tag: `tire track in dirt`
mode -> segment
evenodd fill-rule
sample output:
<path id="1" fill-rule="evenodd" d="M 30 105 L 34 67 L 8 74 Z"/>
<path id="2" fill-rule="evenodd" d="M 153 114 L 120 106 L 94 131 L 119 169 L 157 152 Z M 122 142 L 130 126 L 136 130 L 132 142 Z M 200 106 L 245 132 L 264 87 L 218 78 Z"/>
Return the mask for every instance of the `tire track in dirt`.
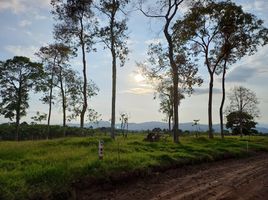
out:
<path id="1" fill-rule="evenodd" d="M 149 177 L 137 179 L 130 182 L 106 186 L 100 185 L 90 188 L 81 189 L 76 191 L 76 195 L 77 199 L 94 199 L 98 200 L 102 199 L 121 200 L 145 200 L 149 199 L 154 200 L 175 200 L 182 199 L 186 200 L 195 199 L 214 200 L 218 199 L 225 200 L 229 199 L 246 200 L 256 199 L 259 200 L 268 200 L 268 153 L 263 153 L 258 155 L 241 159 L 232 159 L 209 163 L 205 163 L 193 166 L 186 166 L 181 168 L 170 170 L 160 173 L 156 173 Z"/>
<path id="2" fill-rule="evenodd" d="M 225 172 L 224 176 L 219 177 L 220 171 L 217 176 L 215 173 L 211 174 L 207 169 L 207 173 L 203 173 L 193 176 L 201 180 L 199 183 L 190 182 L 186 183 L 178 181 L 179 183 L 172 187 L 180 188 L 181 185 L 192 185 L 191 187 L 187 187 L 183 189 L 175 189 L 167 191 L 166 195 L 160 194 L 161 198 L 154 198 L 157 199 L 198 199 L 196 198 L 203 199 L 219 199 L 222 195 L 227 193 L 231 190 L 238 188 L 245 183 L 248 183 L 251 179 L 254 180 L 254 177 L 259 177 L 259 175 L 263 174 L 263 167 L 258 167 L 257 169 L 252 166 L 249 166 L 244 169 L 240 169 L 228 170 L 228 172 Z M 257 166 L 260 163 L 256 163 Z M 220 170 L 225 170 L 224 168 Z"/>

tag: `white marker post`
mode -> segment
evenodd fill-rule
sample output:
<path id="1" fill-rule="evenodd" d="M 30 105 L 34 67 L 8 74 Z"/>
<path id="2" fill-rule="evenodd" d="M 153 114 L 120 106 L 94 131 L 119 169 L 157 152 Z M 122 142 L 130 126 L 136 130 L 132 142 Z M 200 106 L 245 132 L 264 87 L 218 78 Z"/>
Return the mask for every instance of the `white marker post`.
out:
<path id="1" fill-rule="evenodd" d="M 103 144 L 104 144 L 103 140 L 99 140 L 99 149 L 98 147 L 99 152 L 98 150 L 99 155 L 99 159 L 102 160 L 103 158 L 104 148 Z"/>

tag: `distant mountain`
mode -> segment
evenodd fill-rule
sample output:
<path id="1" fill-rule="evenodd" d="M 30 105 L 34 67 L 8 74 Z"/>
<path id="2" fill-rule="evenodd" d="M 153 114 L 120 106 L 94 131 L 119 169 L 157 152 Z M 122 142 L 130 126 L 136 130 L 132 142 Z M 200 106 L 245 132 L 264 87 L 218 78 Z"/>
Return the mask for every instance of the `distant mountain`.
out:
<path id="1" fill-rule="evenodd" d="M 154 121 L 150 121 L 152 122 L 134 123 L 129 123 L 129 127 L 128 125 L 129 130 L 134 130 L 138 131 L 145 130 L 151 130 L 155 128 L 168 129 L 168 124 L 164 122 Z M 184 131 L 186 130 L 193 131 L 197 130 L 200 131 L 207 131 L 208 129 L 208 125 L 201 124 L 197 126 L 193 126 L 193 123 L 191 122 L 187 122 L 189 123 L 180 123 L 179 128 Z M 110 127 L 110 122 L 106 121 L 101 121 L 97 124 L 91 123 L 89 123 L 84 126 L 88 127 L 92 126 L 93 128 L 102 127 Z M 264 124 L 260 124 L 259 126 L 258 124 L 256 129 L 260 132 L 264 133 L 268 133 L 268 125 Z M 220 132 L 220 124 L 215 124 L 214 126 L 213 124 L 213 128 L 216 132 Z M 120 128 L 120 124 L 116 124 L 116 128 Z M 78 126 L 77 124 L 73 124 L 69 126 Z"/>
<path id="2" fill-rule="evenodd" d="M 264 133 L 268 134 L 268 128 L 261 127 L 257 126 L 256 129 L 257 131 L 258 129 L 258 132 Z"/>
<path id="3" fill-rule="evenodd" d="M 259 124 L 258 122 L 257 127 L 260 127 L 268 130 L 268 124 L 260 123 Z"/>

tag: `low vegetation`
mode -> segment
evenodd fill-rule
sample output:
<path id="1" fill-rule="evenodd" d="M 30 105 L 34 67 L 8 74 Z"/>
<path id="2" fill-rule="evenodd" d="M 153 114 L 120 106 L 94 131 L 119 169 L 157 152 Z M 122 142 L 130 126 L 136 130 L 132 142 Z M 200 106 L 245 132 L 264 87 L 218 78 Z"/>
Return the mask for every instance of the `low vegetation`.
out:
<path id="1" fill-rule="evenodd" d="M 174 144 L 171 137 L 166 137 L 157 142 L 144 142 L 145 134 L 130 134 L 127 138 L 119 137 L 114 141 L 109 136 L 101 135 L 93 137 L 81 137 L 65 138 L 50 140 L 35 141 L 11 142 L 0 142 L 0 199 L 34 199 L 41 198 L 46 199 L 51 198 L 62 199 L 66 198 L 70 190 L 72 183 L 85 178 L 95 180 L 109 181 L 114 176 L 122 174 L 145 173 L 154 169 L 165 167 L 175 166 L 215 160 L 231 156 L 240 156 L 247 155 L 247 152 L 268 150 L 268 137 L 260 136 L 247 136 L 243 138 L 230 136 L 223 140 L 219 138 L 212 140 L 202 137 L 186 136 L 181 138 L 181 144 Z M 104 142 L 104 159 L 99 161 L 98 154 L 98 142 L 101 138 Z"/>
<path id="2" fill-rule="evenodd" d="M 77 127 L 63 127 L 59 125 L 50 125 L 49 127 L 49 132 L 48 130 L 48 125 L 38 124 L 29 125 L 25 122 L 20 125 L 20 140 L 37 140 L 50 138 L 49 139 L 64 137 L 64 135 L 69 136 L 91 136 L 96 132 L 99 130 L 87 129 L 81 129 Z M 7 123 L 3 124 L 0 124 L 0 140 L 14 140 L 15 138 L 15 132 L 16 128 L 15 124 Z M 51 134 L 49 134 L 50 130 Z"/>

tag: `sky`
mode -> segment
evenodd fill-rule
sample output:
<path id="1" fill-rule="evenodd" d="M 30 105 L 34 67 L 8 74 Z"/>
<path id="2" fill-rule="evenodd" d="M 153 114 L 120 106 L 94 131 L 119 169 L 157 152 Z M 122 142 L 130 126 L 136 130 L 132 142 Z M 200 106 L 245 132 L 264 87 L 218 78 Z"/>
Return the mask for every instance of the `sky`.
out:
<path id="1" fill-rule="evenodd" d="M 163 121 L 164 117 L 163 114 L 159 113 L 159 101 L 153 99 L 153 89 L 139 73 L 136 63 L 145 61 L 148 44 L 157 41 L 165 41 L 161 31 L 161 21 L 150 21 L 139 12 L 131 12 L 128 21 L 129 33 L 128 45 L 130 52 L 128 59 L 124 67 L 118 67 L 117 80 L 117 86 L 116 121 L 119 122 L 119 114 L 124 112 L 129 114 L 129 122 Z M 0 0 L 0 60 L 4 61 L 15 56 L 26 56 L 36 61 L 34 54 L 42 46 L 47 45 L 53 42 L 53 33 L 52 35 L 54 21 L 51 12 L 50 0 Z M 268 68 L 267 64 L 268 46 L 259 48 L 257 53 L 252 56 L 246 56 L 240 61 L 233 65 L 227 73 L 226 92 L 235 86 L 244 86 L 254 91 L 259 99 L 261 115 L 257 120 L 260 124 L 268 124 L 268 94 L 267 90 L 268 80 Z M 88 77 L 96 83 L 100 90 L 98 95 L 89 101 L 89 105 L 102 115 L 102 120 L 109 121 L 111 113 L 111 57 L 108 51 L 103 49 L 101 45 L 97 46 L 98 51 L 87 54 Z M 208 74 L 204 65 L 200 64 L 199 69 L 199 74 L 204 80 L 203 85 L 195 90 L 194 94 L 182 100 L 179 110 L 179 118 L 180 122 L 191 122 L 195 119 L 200 119 L 200 123 L 207 124 L 208 78 Z M 244 10 L 252 13 L 263 20 L 266 27 L 268 27 L 268 0 L 234 0 L 235 3 L 242 6 Z M 27 112 L 27 116 L 21 120 L 31 121 L 31 117 L 38 111 L 47 113 L 48 106 L 43 104 L 39 101 L 40 95 L 31 93 L 30 107 Z M 213 123 L 219 123 L 219 116 L 218 112 L 221 99 L 221 90 L 220 79 L 218 76 L 215 80 L 213 102 Z M 60 124 L 62 120 L 61 116 L 60 103 L 53 105 L 52 124 Z M 82 72 L 82 62 L 77 58 L 72 61 L 72 67 L 78 71 Z M 0 122 L 6 122 L 7 120 L 0 116 Z"/>

